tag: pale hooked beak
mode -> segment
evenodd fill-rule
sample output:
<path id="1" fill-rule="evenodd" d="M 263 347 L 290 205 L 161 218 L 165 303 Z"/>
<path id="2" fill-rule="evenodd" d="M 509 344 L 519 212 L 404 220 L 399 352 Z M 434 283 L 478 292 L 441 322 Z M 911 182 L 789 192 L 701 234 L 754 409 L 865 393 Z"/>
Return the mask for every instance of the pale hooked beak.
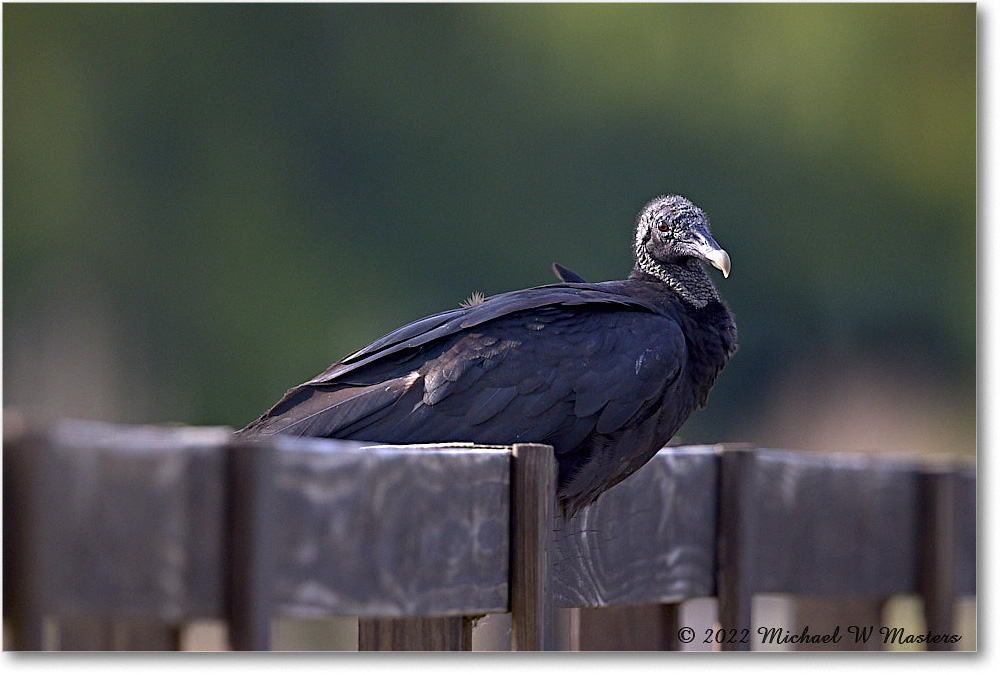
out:
<path id="1" fill-rule="evenodd" d="M 713 251 L 708 252 L 705 256 L 706 261 L 721 271 L 723 272 L 724 278 L 728 278 L 730 272 L 731 266 L 730 258 L 726 251 L 722 249 L 718 249 Z"/>
<path id="2" fill-rule="evenodd" d="M 726 279 L 728 278 L 731 268 L 731 262 L 728 253 L 723 249 L 709 236 L 699 240 L 696 246 L 697 254 L 699 258 L 715 267 L 721 271 Z"/>

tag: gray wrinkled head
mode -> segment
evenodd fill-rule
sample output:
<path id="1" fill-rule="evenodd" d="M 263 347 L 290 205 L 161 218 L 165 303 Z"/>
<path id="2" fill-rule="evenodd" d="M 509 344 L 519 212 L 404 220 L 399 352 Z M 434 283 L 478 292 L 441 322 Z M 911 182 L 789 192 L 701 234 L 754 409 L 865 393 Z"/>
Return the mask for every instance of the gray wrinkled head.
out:
<path id="1" fill-rule="evenodd" d="M 701 260 L 719 269 L 727 278 L 730 270 L 729 256 L 715 241 L 710 232 L 708 219 L 702 210 L 684 197 L 676 195 L 666 195 L 655 198 L 644 206 L 637 219 L 634 249 L 638 266 L 645 271 L 656 276 L 662 276 L 650 266 L 658 268 L 662 265 L 686 264 L 689 259 Z"/>

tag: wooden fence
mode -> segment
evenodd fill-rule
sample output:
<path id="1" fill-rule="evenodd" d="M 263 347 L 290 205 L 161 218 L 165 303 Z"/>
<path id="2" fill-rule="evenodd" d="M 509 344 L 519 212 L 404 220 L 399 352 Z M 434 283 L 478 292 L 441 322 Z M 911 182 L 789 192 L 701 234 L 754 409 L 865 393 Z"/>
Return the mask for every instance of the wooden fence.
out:
<path id="1" fill-rule="evenodd" d="M 660 451 L 648 465 L 568 521 L 554 501 L 555 462 L 549 446 L 375 446 L 352 442 L 281 437 L 265 443 L 238 443 L 225 428 L 123 426 L 66 420 L 46 428 L 5 431 L 3 463 L 4 613 L 14 649 L 177 649 L 183 624 L 206 617 L 226 620 L 232 649 L 269 650 L 273 616 L 359 616 L 359 649 L 471 649 L 473 617 L 509 612 L 514 650 L 553 649 L 554 607 L 617 609 L 582 609 L 568 630 L 573 648 L 676 649 L 691 635 L 678 630 L 678 606 L 690 598 L 717 597 L 721 631 L 698 628 L 698 642 L 710 635 L 721 649 L 748 649 L 756 627 L 750 601 L 758 593 L 783 593 L 883 600 L 903 592 L 922 595 L 928 632 L 954 634 L 954 601 L 975 594 L 975 471 L 972 465 L 854 454 L 820 454 L 731 446 L 670 447 Z M 652 631 L 616 631 L 610 622 L 616 611 L 637 611 L 655 624 Z M 950 649 L 950 643 L 932 642 L 928 649 Z"/>

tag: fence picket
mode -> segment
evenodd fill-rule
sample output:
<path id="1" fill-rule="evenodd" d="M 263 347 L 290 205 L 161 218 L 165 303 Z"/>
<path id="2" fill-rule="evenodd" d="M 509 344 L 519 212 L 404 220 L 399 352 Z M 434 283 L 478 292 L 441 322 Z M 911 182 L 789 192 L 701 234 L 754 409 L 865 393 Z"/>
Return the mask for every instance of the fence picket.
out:
<path id="1" fill-rule="evenodd" d="M 954 632 L 954 602 L 976 594 L 975 470 L 968 464 L 944 462 L 932 469 L 912 459 L 708 446 L 664 449 L 645 467 L 570 520 L 559 511 L 555 498 L 556 462 L 550 446 L 374 446 L 350 442 L 284 437 L 253 444 L 235 442 L 227 429 L 142 427 L 61 420 L 47 429 L 13 425 L 4 429 L 4 613 L 15 649 L 176 649 L 182 622 L 206 618 L 228 620 L 232 649 L 269 649 L 274 616 L 358 615 L 360 649 L 471 649 L 472 616 L 511 612 L 511 647 L 519 650 L 580 649 L 677 649 L 678 604 L 690 598 L 717 597 L 722 627 L 752 629 L 751 601 L 758 592 L 859 599 L 868 608 L 899 592 L 923 594 L 928 631 Z M 555 635 L 555 606 L 560 609 L 558 642 Z M 722 644 L 722 648 L 748 649 L 750 644 Z"/>

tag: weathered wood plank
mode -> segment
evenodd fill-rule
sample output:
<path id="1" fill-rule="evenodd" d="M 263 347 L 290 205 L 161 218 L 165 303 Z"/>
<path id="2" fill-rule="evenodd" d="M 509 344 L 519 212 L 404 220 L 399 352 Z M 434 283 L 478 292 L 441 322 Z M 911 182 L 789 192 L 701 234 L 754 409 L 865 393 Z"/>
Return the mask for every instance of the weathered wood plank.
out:
<path id="1" fill-rule="evenodd" d="M 976 473 L 974 464 L 964 462 L 932 465 L 921 472 L 920 508 L 919 514 L 922 525 L 920 534 L 919 589 L 923 599 L 925 622 L 928 630 L 939 635 L 957 633 L 956 618 L 956 602 L 962 597 L 974 596 L 976 592 Z M 925 646 L 931 651 L 948 651 L 956 648 L 957 644 L 945 642 L 930 642 Z"/>
<path id="2" fill-rule="evenodd" d="M 678 617 L 678 604 L 644 604 L 640 605 L 625 605 L 602 608 L 584 608 L 579 610 L 579 651 L 665 651 L 678 649 L 677 632 L 679 628 Z"/>
<path id="3" fill-rule="evenodd" d="M 853 454 L 814 454 L 777 450 L 723 452 L 721 466 L 719 569 L 720 620 L 725 628 L 750 628 L 750 599 L 754 593 L 772 592 L 886 597 L 895 593 L 916 591 L 919 542 L 919 465 L 911 459 Z"/>
<path id="4" fill-rule="evenodd" d="M 756 531 L 753 472 L 755 457 L 752 450 L 740 448 L 721 451 L 719 459 L 717 574 L 718 616 L 721 629 L 734 631 L 752 630 L 751 621 L 752 597 L 756 589 L 753 542 Z M 751 645 L 738 641 L 734 642 L 724 641 L 721 649 L 736 651 L 748 651 Z"/>
<path id="5" fill-rule="evenodd" d="M 582 610 L 578 608 L 566 608 L 554 607 L 553 614 L 553 651 L 580 651 L 580 614 Z"/>
<path id="6" fill-rule="evenodd" d="M 546 651 L 553 649 L 553 602 L 550 581 L 550 552 L 555 514 L 556 465 L 553 451 L 550 446 L 530 444 L 515 444 L 511 455 L 510 498 L 511 510 L 510 553 L 511 559 L 510 608 L 512 616 L 512 649 L 520 651 Z"/>
<path id="7" fill-rule="evenodd" d="M 95 619 L 91 617 L 65 617 L 58 620 L 58 648 L 62 651 L 109 651 L 114 650 L 113 630 L 113 621 L 106 619 Z"/>
<path id="8" fill-rule="evenodd" d="M 880 651 L 883 646 L 881 636 L 876 633 L 873 638 L 866 641 L 860 640 L 845 631 L 848 626 L 873 626 L 878 627 L 883 625 L 883 607 L 886 599 L 870 596 L 800 596 L 795 599 L 795 622 L 791 628 L 791 633 L 800 633 L 804 626 L 808 626 L 811 635 L 832 635 L 837 630 L 842 638 L 840 642 L 803 643 L 794 645 L 795 651 Z M 764 649 L 776 649 L 773 645 Z"/>
<path id="9" fill-rule="evenodd" d="M 551 596 L 559 606 L 582 607 L 673 601 L 719 593 L 723 621 L 749 622 L 749 598 L 760 591 L 881 597 L 920 589 L 917 554 L 921 547 L 919 472 L 914 463 L 881 456 L 819 455 L 773 450 L 715 455 L 712 448 L 669 448 L 567 524 L 560 516 L 553 535 L 551 593 L 534 583 L 536 597 Z M 225 451 L 231 435 L 224 429 L 119 426 L 86 422 L 63 422 L 42 433 L 17 435 L 16 447 L 4 441 L 4 610 L 16 632 L 15 649 L 44 647 L 45 616 L 125 617 L 153 621 L 151 632 L 169 636 L 168 626 L 191 617 L 220 617 L 225 614 Z M 355 614 L 371 617 L 461 616 L 510 610 L 510 450 L 457 445 L 392 447 L 313 439 L 274 440 L 274 469 L 265 482 L 273 487 L 274 540 L 263 547 L 276 570 L 246 588 L 265 590 L 273 578 L 273 610 L 294 615 Z M 975 472 L 971 469 L 954 472 L 951 545 L 937 544 L 940 556 L 951 555 L 952 596 L 975 594 Z M 716 532 L 719 538 L 719 581 L 713 578 Z M 527 615 L 551 617 L 538 603 Z M 544 525 L 532 537 L 546 537 Z"/>
<path id="10" fill-rule="evenodd" d="M 113 621 L 112 626 L 113 649 L 117 651 L 178 651 L 181 647 L 181 629 L 179 625 L 166 624 L 154 619 L 136 618 L 136 619 Z"/>
<path id="11" fill-rule="evenodd" d="M 976 596 L 977 582 L 976 534 L 977 526 L 977 499 L 976 466 L 963 463 L 955 469 L 956 474 L 955 497 L 956 521 L 956 555 L 955 562 L 956 568 L 955 591 L 958 596 Z"/>
<path id="12" fill-rule="evenodd" d="M 510 449 L 454 444 L 427 446 L 373 446 L 360 443 L 307 438 L 275 437 L 275 518 L 278 526 L 275 538 L 275 611 L 291 616 L 354 615 L 384 618 L 410 616 L 473 615 L 507 610 Z"/>
<path id="13" fill-rule="evenodd" d="M 227 535 L 227 616 L 231 648 L 240 651 L 263 651 L 271 649 L 272 594 L 274 585 L 275 494 L 274 485 L 275 453 L 269 444 L 236 442 L 228 448 L 227 469 L 228 484 Z"/>
<path id="14" fill-rule="evenodd" d="M 64 651 L 175 651 L 180 649 L 180 630 L 177 626 L 165 624 L 155 619 L 143 618 L 136 618 L 124 620 L 96 619 L 92 617 L 68 617 L 58 620 L 58 649 Z"/>
<path id="15" fill-rule="evenodd" d="M 92 422 L 62 421 L 40 435 L 33 462 L 39 465 L 31 497 L 32 526 L 40 540 L 34 563 L 44 581 L 38 593 L 39 612 L 56 615 L 149 616 L 170 623 L 187 616 L 222 615 L 222 448 L 230 437 L 229 429 L 213 428 L 132 427 Z"/>
<path id="16" fill-rule="evenodd" d="M 42 493 L 44 471 L 43 442 L 40 434 L 30 433 L 22 425 L 13 423 L 5 413 L 4 422 L 3 456 L 3 614 L 9 621 L 13 636 L 11 647 L 15 650 L 39 651 L 46 648 L 44 612 L 44 601 L 47 573 L 45 567 L 46 560 L 43 554 L 47 505 Z"/>
<path id="17" fill-rule="evenodd" d="M 472 651 L 472 620 L 467 617 L 426 617 L 383 619 L 374 619 L 360 618 L 359 623 L 359 651 Z"/>
<path id="18" fill-rule="evenodd" d="M 759 450 L 722 454 L 719 575 L 720 621 L 749 626 L 749 599 L 754 593 L 769 592 L 867 597 L 876 603 L 892 594 L 922 591 L 930 598 L 930 621 L 942 627 L 951 624 L 950 614 L 957 587 L 975 585 L 975 531 L 974 475 L 954 465 L 948 465 L 922 490 L 925 470 L 915 459 L 881 455 L 813 454 L 789 451 Z M 932 505 L 929 511 L 921 511 L 921 504 Z M 921 562 L 922 551 L 932 557 Z"/>
<path id="19" fill-rule="evenodd" d="M 744 488 L 745 535 L 749 549 L 750 576 L 754 592 L 772 592 L 885 596 L 916 590 L 919 540 L 919 515 L 915 506 L 919 503 L 918 465 L 912 460 L 888 456 L 813 454 L 789 451 L 758 450 L 753 453 Z"/>
<path id="20" fill-rule="evenodd" d="M 632 476 L 610 490 L 567 522 L 561 513 L 557 517 L 553 569 L 554 602 L 559 607 L 587 607 L 647 603 L 672 603 L 688 598 L 715 595 L 716 519 L 718 480 L 718 460 L 713 446 L 666 447 Z"/>

